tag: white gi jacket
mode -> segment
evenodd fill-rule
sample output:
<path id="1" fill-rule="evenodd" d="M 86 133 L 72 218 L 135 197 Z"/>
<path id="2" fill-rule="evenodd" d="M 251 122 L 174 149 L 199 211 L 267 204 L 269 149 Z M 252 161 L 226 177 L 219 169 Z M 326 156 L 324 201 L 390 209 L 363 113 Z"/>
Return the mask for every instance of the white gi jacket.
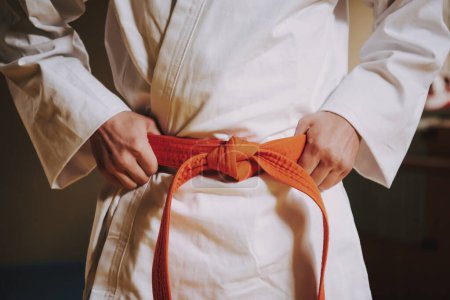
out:
<path id="1" fill-rule="evenodd" d="M 390 185 L 410 143 L 422 110 L 429 85 L 449 52 L 449 33 L 442 19 L 442 0 L 369 0 L 375 15 L 374 32 L 361 50 L 361 64 L 347 75 L 348 16 L 346 0 L 233 0 L 223 1 L 201 0 L 111 0 L 106 27 L 106 45 L 116 86 L 127 104 L 109 91 L 90 74 L 86 51 L 78 36 L 67 23 L 84 13 L 83 0 L 0 0 L 0 70 L 6 77 L 17 108 L 35 147 L 52 188 L 62 188 L 89 173 L 96 166 L 86 141 L 102 123 L 120 111 L 133 110 L 142 113 L 152 112 L 157 118 L 165 134 L 187 137 L 214 137 L 225 139 L 233 135 L 260 142 L 293 135 L 298 121 L 302 116 L 323 109 L 342 115 L 356 128 L 363 138 L 355 168 L 362 175 L 386 186 Z M 315 299 L 322 248 L 322 221 L 320 212 L 307 196 L 263 175 L 238 183 L 228 183 L 202 177 L 184 185 L 173 198 L 169 258 L 173 299 Z M 132 191 L 117 191 L 107 186 L 100 193 L 87 257 L 85 297 L 93 299 L 151 299 L 151 264 L 163 204 L 172 175 L 158 172 L 147 184 Z M 344 186 L 339 184 L 322 193 L 330 219 L 330 251 L 325 281 L 327 299 L 370 299 L 371 295 L 358 237 Z"/>

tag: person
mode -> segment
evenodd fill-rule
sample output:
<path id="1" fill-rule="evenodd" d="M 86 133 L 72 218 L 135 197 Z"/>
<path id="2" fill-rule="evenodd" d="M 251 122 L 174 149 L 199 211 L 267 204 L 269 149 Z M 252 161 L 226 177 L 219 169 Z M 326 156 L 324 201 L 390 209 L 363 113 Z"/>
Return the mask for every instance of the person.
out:
<path id="1" fill-rule="evenodd" d="M 329 256 L 325 277 L 325 291 L 328 299 L 371 299 L 371 294 L 358 236 L 342 180 L 352 168 L 368 178 L 389 188 L 407 150 L 422 112 L 428 89 L 449 51 L 449 33 L 443 21 L 443 0 L 366 0 L 375 13 L 374 31 L 361 50 L 361 63 L 347 74 L 348 4 L 346 0 L 294 1 L 261 0 L 217 1 L 195 0 L 162 1 L 110 0 L 105 31 L 106 47 L 116 87 L 125 101 L 114 95 L 90 74 L 87 54 L 82 42 L 69 23 L 84 13 L 85 5 L 83 0 L 0 1 L 0 70 L 5 76 L 19 113 L 35 147 L 52 189 L 64 188 L 87 174 L 97 166 L 108 181 L 99 194 L 87 256 L 84 299 L 152 299 L 151 264 L 166 194 L 173 174 L 160 171 L 146 133 L 192 138 L 214 138 L 225 140 L 233 136 L 259 143 L 306 133 L 307 142 L 299 163 L 321 189 L 330 224 Z M 223 181 L 213 177 L 201 176 L 182 186 L 174 195 L 170 228 L 169 265 L 173 299 L 316 299 L 323 238 L 322 215 L 306 194 L 261 174 L 241 182 Z"/>

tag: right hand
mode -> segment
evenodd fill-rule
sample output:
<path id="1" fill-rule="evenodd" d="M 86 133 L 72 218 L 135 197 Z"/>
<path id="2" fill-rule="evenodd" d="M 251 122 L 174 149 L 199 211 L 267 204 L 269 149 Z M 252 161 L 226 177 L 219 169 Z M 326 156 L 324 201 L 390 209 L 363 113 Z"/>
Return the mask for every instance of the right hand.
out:
<path id="1" fill-rule="evenodd" d="M 125 111 L 115 115 L 107 121 L 91 136 L 90 141 L 91 149 L 100 171 L 107 181 L 116 186 L 128 189 L 133 189 L 140 185 L 145 184 L 153 174 L 157 172 L 158 165 L 156 157 L 147 139 L 147 133 L 160 134 L 153 119 L 143 115 L 129 111 Z"/>

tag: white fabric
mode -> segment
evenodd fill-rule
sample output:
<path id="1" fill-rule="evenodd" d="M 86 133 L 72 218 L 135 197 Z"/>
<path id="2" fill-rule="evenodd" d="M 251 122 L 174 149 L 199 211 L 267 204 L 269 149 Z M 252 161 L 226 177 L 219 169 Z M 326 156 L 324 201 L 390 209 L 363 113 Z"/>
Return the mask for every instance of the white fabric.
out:
<path id="1" fill-rule="evenodd" d="M 304 0 L 240 0 L 218 1 L 194 0 L 111 0 L 106 27 L 106 45 L 116 86 L 128 106 L 99 83 L 89 72 L 86 52 L 79 38 L 68 24 L 84 12 L 84 3 L 80 0 L 0 0 L 0 70 L 6 76 L 17 108 L 35 146 L 52 187 L 61 188 L 85 175 L 96 165 L 85 143 L 98 126 L 118 112 L 130 109 L 145 114 L 152 112 L 157 118 L 165 134 L 187 137 L 215 137 L 225 139 L 233 135 L 261 142 L 292 135 L 300 117 L 321 109 L 336 112 L 351 122 L 363 137 L 355 168 L 362 175 L 389 187 L 409 145 L 421 113 L 428 87 L 449 51 L 449 33 L 442 20 L 442 0 L 365 1 L 373 6 L 376 20 L 373 33 L 361 52 L 362 63 L 347 75 L 348 23 L 346 1 Z M 171 282 L 174 299 L 314 299 L 322 248 L 322 222 L 320 212 L 308 197 L 263 175 L 240 183 L 225 183 L 213 178 L 200 177 L 187 183 L 175 194 L 171 224 L 170 257 Z M 87 258 L 85 298 L 96 299 L 151 299 L 151 263 L 163 203 L 172 174 L 157 173 L 146 185 L 132 191 L 118 191 L 106 186 L 99 196 Z M 331 228 L 330 252 L 325 284 L 327 299 L 371 299 L 370 290 L 356 230 L 344 187 L 341 183 L 323 193 Z"/>

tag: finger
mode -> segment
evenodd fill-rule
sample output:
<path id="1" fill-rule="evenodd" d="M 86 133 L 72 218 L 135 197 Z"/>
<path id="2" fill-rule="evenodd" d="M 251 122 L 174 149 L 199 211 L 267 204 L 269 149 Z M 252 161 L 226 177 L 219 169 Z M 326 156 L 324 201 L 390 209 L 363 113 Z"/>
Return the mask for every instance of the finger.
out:
<path id="1" fill-rule="evenodd" d="M 147 176 L 151 177 L 150 176 L 156 173 L 158 166 L 157 159 L 149 143 L 147 143 L 147 145 L 139 152 L 135 154 L 137 162 Z"/>
<path id="2" fill-rule="evenodd" d="M 298 164 L 310 175 L 318 165 L 320 161 L 320 158 L 317 152 L 312 148 L 310 144 L 307 143 L 303 152 L 298 161 Z"/>
<path id="3" fill-rule="evenodd" d="M 311 125 L 308 118 L 306 117 L 303 118 L 299 120 L 301 121 L 298 122 L 296 130 L 295 135 L 304 134 L 307 132 Z"/>
<path id="4" fill-rule="evenodd" d="M 105 179 L 107 181 L 114 186 L 119 188 L 123 188 L 123 186 L 116 178 L 106 171 L 104 170 L 100 170 L 101 173 Z"/>
<path id="5" fill-rule="evenodd" d="M 113 175 L 121 184 L 123 188 L 131 190 L 137 188 L 138 184 L 126 174 L 121 172 L 116 172 L 111 174 Z"/>
<path id="6" fill-rule="evenodd" d="M 111 155 L 111 160 L 113 163 L 115 168 L 119 173 L 126 174 L 127 177 L 131 178 L 136 184 L 141 185 L 145 184 L 149 178 L 139 165 L 135 158 L 132 154 L 128 152 L 123 152 L 120 156 L 116 155 Z"/>
<path id="7" fill-rule="evenodd" d="M 318 166 L 315 168 L 311 174 L 311 176 L 315 182 L 317 186 L 320 186 L 324 180 L 325 180 L 332 170 L 331 167 L 330 167 L 325 164 L 321 162 L 319 162 Z"/>
<path id="8" fill-rule="evenodd" d="M 103 172 L 101 173 L 105 172 L 112 176 L 119 182 L 121 186 L 127 189 L 133 189 L 137 187 L 136 182 L 131 179 L 128 175 L 118 170 L 115 166 L 110 157 L 110 153 L 103 144 L 104 143 L 99 143 L 99 149 L 101 153 L 101 162 L 98 168 Z M 107 178 L 110 176 L 106 176 Z"/>
<path id="9" fill-rule="evenodd" d="M 143 170 L 136 160 L 137 159 L 130 154 L 124 154 L 124 157 L 121 158 L 120 167 L 122 172 L 128 175 L 133 181 L 139 185 L 143 185 L 144 184 L 149 180 L 149 176 L 147 176 L 146 172 Z"/>
<path id="10" fill-rule="evenodd" d="M 150 133 L 158 135 L 160 135 L 159 124 L 152 118 L 144 116 L 147 122 L 147 132 Z"/>
<path id="11" fill-rule="evenodd" d="M 332 170 L 328 175 L 321 183 L 319 186 L 320 191 L 321 190 L 325 190 L 328 189 L 332 187 L 338 183 L 345 177 L 345 173 L 340 171 Z"/>
<path id="12" fill-rule="evenodd" d="M 129 189 L 135 189 L 138 185 L 135 181 L 130 178 L 127 174 L 117 171 L 113 173 L 110 174 L 113 176 L 119 181 L 124 188 Z"/>
<path id="13" fill-rule="evenodd" d="M 122 188 L 122 184 L 113 176 L 107 172 L 105 167 L 104 165 L 102 153 L 103 153 L 100 144 L 100 139 L 97 134 L 94 134 L 91 139 L 91 150 L 94 157 L 96 161 L 98 169 L 105 179 L 108 182 L 114 186 Z"/>

